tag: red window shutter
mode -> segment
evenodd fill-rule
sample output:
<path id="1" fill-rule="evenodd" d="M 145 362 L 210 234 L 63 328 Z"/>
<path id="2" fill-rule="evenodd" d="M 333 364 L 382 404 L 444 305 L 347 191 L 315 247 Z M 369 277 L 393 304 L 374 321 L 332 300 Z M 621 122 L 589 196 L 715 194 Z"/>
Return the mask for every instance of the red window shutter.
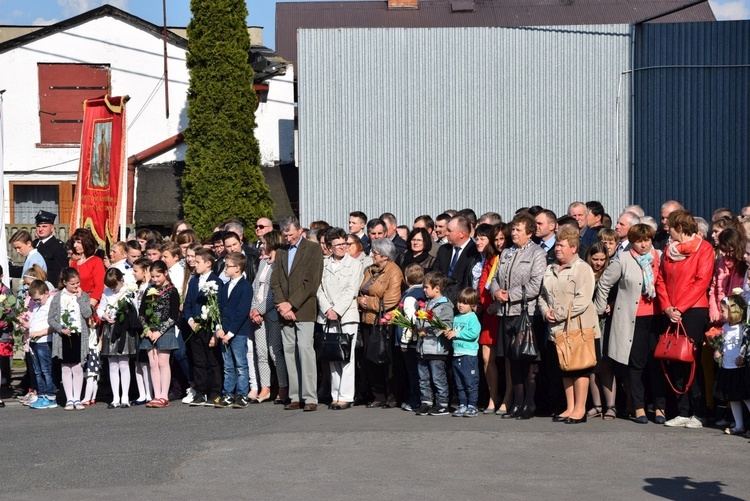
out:
<path id="1" fill-rule="evenodd" d="M 63 144 L 80 144 L 83 115 L 83 101 L 108 94 L 110 90 L 109 65 L 61 64 L 38 64 L 41 141 L 42 145 Z"/>

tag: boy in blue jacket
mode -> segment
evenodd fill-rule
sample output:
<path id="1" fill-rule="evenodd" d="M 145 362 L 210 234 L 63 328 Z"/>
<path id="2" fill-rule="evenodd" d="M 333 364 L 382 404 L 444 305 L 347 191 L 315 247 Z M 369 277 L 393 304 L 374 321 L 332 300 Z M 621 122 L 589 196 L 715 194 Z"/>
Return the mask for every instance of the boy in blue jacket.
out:
<path id="1" fill-rule="evenodd" d="M 183 314 L 193 332 L 190 337 L 194 387 L 196 394 L 192 401 L 182 401 L 193 406 L 209 406 L 213 407 L 220 397 L 222 388 L 222 376 L 221 369 L 222 355 L 219 347 L 212 343 L 213 333 L 203 311 L 208 301 L 206 290 L 213 289 L 219 291 L 224 286 L 217 275 L 212 272 L 215 261 L 215 255 L 208 249 L 198 249 L 195 254 L 195 274 L 190 278 L 183 306 Z"/>
<path id="2" fill-rule="evenodd" d="M 458 293 L 457 300 L 457 308 L 460 314 L 454 317 L 452 330 L 446 332 L 446 337 L 453 341 L 453 373 L 459 399 L 459 408 L 452 414 L 456 417 L 475 417 L 479 414 L 477 408 L 479 377 L 478 359 L 477 355 L 479 348 L 478 341 L 481 329 L 481 325 L 474 310 L 479 302 L 479 294 L 473 288 L 465 288 Z"/>
<path id="3" fill-rule="evenodd" d="M 230 406 L 234 408 L 246 408 L 249 402 L 248 395 L 249 390 L 248 351 L 247 341 L 251 332 L 249 315 L 251 307 L 253 293 L 251 284 L 243 278 L 243 271 L 247 262 L 246 258 L 242 253 L 233 252 L 226 255 L 224 272 L 229 280 L 219 292 L 219 307 L 221 314 L 221 325 L 217 327 L 216 337 L 221 343 L 221 347 L 224 363 L 224 380 L 222 396 L 215 405 L 216 409 Z"/>

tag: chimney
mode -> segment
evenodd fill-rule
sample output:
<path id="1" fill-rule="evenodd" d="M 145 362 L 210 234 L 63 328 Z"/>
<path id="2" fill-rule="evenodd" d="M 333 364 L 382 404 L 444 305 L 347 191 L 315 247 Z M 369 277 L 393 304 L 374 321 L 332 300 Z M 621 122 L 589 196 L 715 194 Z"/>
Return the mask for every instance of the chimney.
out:
<path id="1" fill-rule="evenodd" d="M 387 6 L 388 10 L 405 9 L 418 9 L 418 0 L 387 0 Z"/>

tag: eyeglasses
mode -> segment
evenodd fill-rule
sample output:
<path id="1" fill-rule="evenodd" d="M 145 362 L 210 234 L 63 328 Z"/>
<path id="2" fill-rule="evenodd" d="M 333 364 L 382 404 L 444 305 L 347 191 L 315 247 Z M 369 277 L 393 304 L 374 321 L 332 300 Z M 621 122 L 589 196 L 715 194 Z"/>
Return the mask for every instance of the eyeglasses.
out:
<path id="1" fill-rule="evenodd" d="M 412 239 L 411 242 L 414 243 L 424 243 L 424 240 L 418 239 Z"/>
<path id="2" fill-rule="evenodd" d="M 257 229 L 264 229 L 268 227 L 269 226 L 261 225 L 256 224 L 255 227 Z"/>
<path id="3" fill-rule="evenodd" d="M 332 245 L 332 247 L 346 247 L 350 245 L 350 243 L 346 242 L 342 243 L 340 243 L 338 244 Z"/>

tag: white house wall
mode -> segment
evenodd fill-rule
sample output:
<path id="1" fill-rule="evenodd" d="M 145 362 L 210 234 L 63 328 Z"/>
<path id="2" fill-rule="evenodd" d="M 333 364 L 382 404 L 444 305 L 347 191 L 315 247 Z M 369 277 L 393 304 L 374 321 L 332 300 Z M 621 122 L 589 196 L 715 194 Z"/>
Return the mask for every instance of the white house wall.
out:
<path id="1" fill-rule="evenodd" d="M 287 66 L 286 73 L 270 79 L 266 82 L 269 86 L 266 102 L 260 103 L 255 115 L 256 121 L 256 127 L 255 135 L 259 142 L 262 166 L 272 166 L 280 163 L 285 164 L 294 162 L 294 69 L 291 64 Z"/>
<path id="2" fill-rule="evenodd" d="M 629 27 L 625 25 L 517 28 L 359 29 L 302 29 L 298 31 L 300 71 L 298 78 L 299 125 L 300 215 L 303 223 L 323 219 L 334 225 L 346 225 L 348 212 L 360 209 L 373 218 L 388 210 L 408 225 L 419 214 L 436 215 L 446 209 L 473 208 L 476 212 L 497 211 L 508 221 L 518 207 L 540 204 L 562 214 L 572 200 L 600 200 L 614 216 L 628 201 L 629 92 L 627 74 L 630 63 Z"/>
<path id="3" fill-rule="evenodd" d="M 129 95 L 131 99 L 127 104 L 127 156 L 137 153 L 182 131 L 187 126 L 186 99 L 189 79 L 185 61 L 185 50 L 172 44 L 168 44 L 169 64 L 169 92 L 170 118 L 165 117 L 165 96 L 163 84 L 163 42 L 160 37 L 114 18 L 102 17 L 34 41 L 0 54 L 0 89 L 7 89 L 4 97 L 5 161 L 6 201 L 9 182 L 22 180 L 75 181 L 78 168 L 79 148 L 39 148 L 35 145 L 40 142 L 39 97 L 37 63 L 78 63 L 111 65 L 111 95 Z M 158 161 L 184 160 L 184 147 L 160 155 Z M 6 218 L 9 217 L 9 206 L 6 202 Z"/>

